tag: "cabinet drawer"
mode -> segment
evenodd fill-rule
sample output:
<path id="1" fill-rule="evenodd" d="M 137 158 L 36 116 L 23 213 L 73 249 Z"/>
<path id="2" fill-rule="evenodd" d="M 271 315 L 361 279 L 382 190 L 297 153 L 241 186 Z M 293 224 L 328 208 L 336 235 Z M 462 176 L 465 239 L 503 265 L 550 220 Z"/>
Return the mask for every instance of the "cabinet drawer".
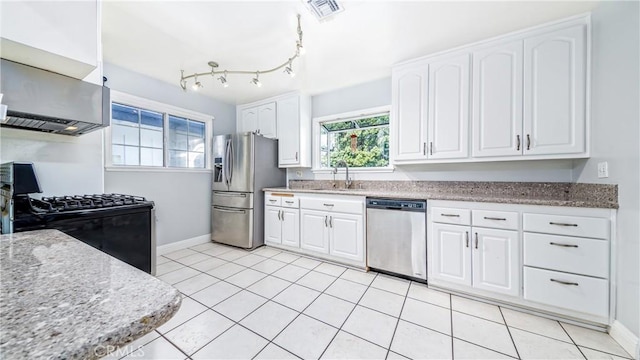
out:
<path id="1" fill-rule="evenodd" d="M 609 239 L 609 220 L 604 218 L 569 216 L 525 213 L 523 216 L 523 227 L 524 231 L 538 232 L 543 233 L 605 239 Z"/>
<path id="2" fill-rule="evenodd" d="M 267 194 L 266 196 L 265 194 L 265 205 L 276 206 L 281 206 L 282 204 L 281 199 L 283 198 L 279 196 L 275 196 Z"/>
<path id="3" fill-rule="evenodd" d="M 363 214 L 364 205 L 364 201 L 324 198 L 300 198 L 300 207 L 306 209 L 319 210 L 323 211 L 348 213 L 359 214 Z"/>
<path id="4" fill-rule="evenodd" d="M 293 197 L 286 197 L 281 199 L 281 206 L 291 208 L 299 208 L 299 198 Z"/>
<path id="5" fill-rule="evenodd" d="M 524 299 L 545 304 L 604 317 L 608 317 L 609 307 L 608 299 L 609 297 L 609 284 L 607 280 L 546 270 L 532 268 L 524 266 Z"/>
<path id="6" fill-rule="evenodd" d="M 472 222 L 473 226 L 504 229 L 518 230 L 519 226 L 519 214 L 516 212 L 488 211 L 482 210 L 472 210 Z"/>
<path id="7" fill-rule="evenodd" d="M 448 208 L 434 207 L 432 209 L 432 221 L 434 222 L 451 224 L 464 225 L 471 225 L 471 213 L 469 209 Z"/>
<path id="8" fill-rule="evenodd" d="M 532 266 L 573 273 L 604 278 L 609 278 L 609 242 L 600 240 L 531 233 L 524 233 L 524 265 Z"/>

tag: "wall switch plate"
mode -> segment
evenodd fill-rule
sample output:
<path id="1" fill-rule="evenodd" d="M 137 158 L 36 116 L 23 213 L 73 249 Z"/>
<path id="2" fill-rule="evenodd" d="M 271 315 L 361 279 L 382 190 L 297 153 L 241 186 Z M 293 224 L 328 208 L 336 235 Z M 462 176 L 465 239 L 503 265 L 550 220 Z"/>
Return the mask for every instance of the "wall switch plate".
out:
<path id="1" fill-rule="evenodd" d="M 302 177 L 302 172 L 301 170 L 297 170 L 296 172 L 296 176 L 298 177 Z"/>
<path id="2" fill-rule="evenodd" d="M 609 177 L 608 168 L 608 162 L 604 161 L 606 162 L 602 162 L 598 163 L 598 178 L 607 178 Z"/>

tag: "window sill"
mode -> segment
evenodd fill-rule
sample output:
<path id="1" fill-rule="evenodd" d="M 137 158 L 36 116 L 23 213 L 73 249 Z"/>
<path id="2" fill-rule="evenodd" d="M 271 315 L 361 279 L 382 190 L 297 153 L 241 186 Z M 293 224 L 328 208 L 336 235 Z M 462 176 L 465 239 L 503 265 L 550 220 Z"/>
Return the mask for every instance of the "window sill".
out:
<path id="1" fill-rule="evenodd" d="M 194 173 L 210 173 L 213 171 L 210 169 L 178 168 L 154 167 L 131 166 L 105 166 L 105 171 L 110 172 L 152 172 L 163 173 L 167 172 Z"/>
<path id="2" fill-rule="evenodd" d="M 349 173 L 387 173 L 394 172 L 395 169 L 392 167 L 378 167 L 376 168 L 349 168 Z M 332 174 L 334 170 L 333 169 L 319 168 L 315 168 L 310 170 L 316 174 Z M 345 168 L 343 167 L 338 169 L 337 173 L 345 173 Z"/>

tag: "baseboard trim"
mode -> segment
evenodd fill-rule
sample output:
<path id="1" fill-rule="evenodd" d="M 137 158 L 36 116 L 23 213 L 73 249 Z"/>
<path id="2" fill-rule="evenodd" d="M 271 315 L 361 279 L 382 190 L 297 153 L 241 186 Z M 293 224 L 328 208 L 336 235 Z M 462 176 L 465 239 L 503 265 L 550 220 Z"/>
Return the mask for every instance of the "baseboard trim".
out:
<path id="1" fill-rule="evenodd" d="M 171 252 L 187 248 L 193 246 L 206 243 L 211 241 L 211 234 L 207 234 L 199 236 L 179 241 L 163 245 L 157 247 L 157 256 L 163 255 Z"/>
<path id="2" fill-rule="evenodd" d="M 638 359 L 638 350 L 639 338 L 634 334 L 625 326 L 616 319 L 611 326 L 609 333 L 611 337 L 615 340 L 630 354 Z"/>

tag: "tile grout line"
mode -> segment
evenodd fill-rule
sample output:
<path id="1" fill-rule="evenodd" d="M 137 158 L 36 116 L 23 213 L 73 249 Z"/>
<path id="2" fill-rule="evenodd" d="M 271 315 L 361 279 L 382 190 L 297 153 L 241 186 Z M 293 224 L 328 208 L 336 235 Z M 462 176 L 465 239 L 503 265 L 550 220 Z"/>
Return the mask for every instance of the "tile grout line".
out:
<path id="1" fill-rule="evenodd" d="M 355 335 L 348 332 L 349 331 L 342 330 L 342 329 L 344 325 L 355 310 L 357 307 L 359 302 L 364 296 L 370 287 L 373 282 L 378 276 L 377 272 L 376 275 L 369 285 L 367 287 L 353 307 L 349 313 L 345 318 L 334 336 L 331 340 L 327 345 L 319 357 L 320 358 L 322 357 L 337 335 L 340 331 L 344 331 L 349 334 L 353 336 L 355 336 Z M 346 271 L 346 270 L 340 275 L 341 277 Z M 349 281 L 350 280 L 342 279 L 345 281 Z M 320 294 L 324 294 L 325 292 L 324 291 Z M 337 281 L 340 277 L 339 277 L 335 280 Z M 330 296 L 332 295 L 330 294 L 326 294 Z M 328 289 L 330 286 L 326 288 Z M 366 339 L 362 339 L 365 340 L 366 342 Z M 358 338 L 360 338 L 359 335 Z M 340 299 L 343 300 L 345 299 Z"/>
<path id="2" fill-rule="evenodd" d="M 400 312 L 397 318 L 396 319 L 396 324 L 392 335 L 391 340 L 387 349 L 387 353 L 385 359 L 388 358 L 392 344 L 396 334 L 402 314 L 402 313 L 404 309 L 410 288 L 413 281 L 411 281 L 408 286 L 404 296 L 403 303 L 401 307 Z"/>
<path id="3" fill-rule="evenodd" d="M 584 354 L 580 348 L 580 347 L 575 341 L 562 324 L 562 323 L 558 321 L 558 323 L 573 343 L 576 347 L 582 356 L 586 359 L 587 359 L 586 355 Z"/>
<path id="4" fill-rule="evenodd" d="M 450 324 L 451 332 L 450 337 L 451 335 L 451 356 L 452 360 L 455 360 L 454 338 L 454 334 L 453 315 L 453 303 L 451 294 L 449 294 L 449 304 Z"/>
<path id="5" fill-rule="evenodd" d="M 510 338 L 514 347 L 518 359 L 521 359 L 517 346 L 514 340 L 509 327 L 507 324 L 506 320 L 503 313 L 502 312 L 502 308 L 500 307 L 498 307 L 498 309 L 502 317 L 504 322 L 504 326 L 505 326 L 508 332 Z"/>

